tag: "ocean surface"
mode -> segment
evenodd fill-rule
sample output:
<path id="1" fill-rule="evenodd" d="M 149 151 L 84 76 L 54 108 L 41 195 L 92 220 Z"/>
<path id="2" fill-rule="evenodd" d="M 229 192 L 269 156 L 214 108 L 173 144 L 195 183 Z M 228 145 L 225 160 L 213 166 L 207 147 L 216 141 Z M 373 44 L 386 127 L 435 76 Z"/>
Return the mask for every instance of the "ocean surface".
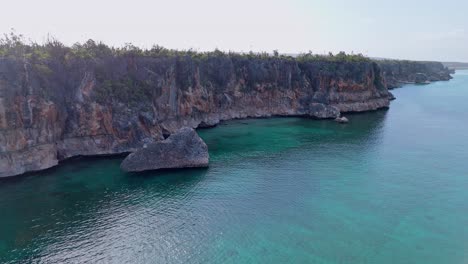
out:
<path id="1" fill-rule="evenodd" d="M 303 118 L 282 118 L 239 120 L 222 123 L 217 128 L 198 130 L 209 147 L 211 158 L 210 168 L 202 169 L 126 174 L 118 170 L 122 157 L 108 158 L 82 158 L 64 162 L 59 167 L 42 172 L 0 181 L 0 263 L 426 263 L 468 263 L 468 71 L 459 71 L 453 80 L 425 85 L 408 85 L 392 92 L 397 98 L 388 110 L 348 115 L 350 124 L 339 124 L 329 120 L 314 120 Z"/>

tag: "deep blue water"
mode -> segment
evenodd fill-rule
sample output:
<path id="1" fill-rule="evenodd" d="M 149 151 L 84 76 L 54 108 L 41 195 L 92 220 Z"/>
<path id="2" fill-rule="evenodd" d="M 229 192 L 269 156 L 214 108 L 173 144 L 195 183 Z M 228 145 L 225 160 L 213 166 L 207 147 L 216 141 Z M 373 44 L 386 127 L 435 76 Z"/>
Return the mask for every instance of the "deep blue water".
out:
<path id="1" fill-rule="evenodd" d="M 315 120 L 296 118 L 279 118 L 230 121 L 215 128 L 198 131 L 210 147 L 211 168 L 205 169 L 125 174 L 118 169 L 122 158 L 78 159 L 66 162 L 54 169 L 22 177 L 0 181 L 0 262 L 13 263 L 305 263 L 468 263 L 468 71 L 459 71 L 453 80 L 425 85 L 409 85 L 393 91 L 397 98 L 388 110 L 348 116 L 350 123 L 344 125 L 328 120 Z"/>

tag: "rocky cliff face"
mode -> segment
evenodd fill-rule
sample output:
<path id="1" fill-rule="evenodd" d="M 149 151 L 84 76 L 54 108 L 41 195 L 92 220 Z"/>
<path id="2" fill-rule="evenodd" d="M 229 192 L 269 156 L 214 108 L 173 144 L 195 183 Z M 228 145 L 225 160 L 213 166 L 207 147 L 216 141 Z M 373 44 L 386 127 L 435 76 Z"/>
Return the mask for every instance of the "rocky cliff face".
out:
<path id="1" fill-rule="evenodd" d="M 341 112 L 373 110 L 389 106 L 390 94 L 384 84 L 380 70 L 376 63 L 369 61 L 348 62 L 344 61 L 304 61 L 274 57 L 263 58 L 231 55 L 207 56 L 200 58 L 188 56 L 143 56 L 127 55 L 92 58 L 71 57 L 66 54 L 57 59 L 14 58 L 0 57 L 0 176 L 4 177 L 52 167 L 61 160 L 78 155 L 95 155 L 114 154 L 133 151 L 146 143 L 160 140 L 183 126 L 194 127 L 215 125 L 218 121 L 236 118 L 298 115 L 319 118 L 336 118 Z"/>
<path id="2" fill-rule="evenodd" d="M 454 72 L 452 71 L 439 62 L 423 62 L 415 61 L 393 60 L 379 60 L 377 62 L 381 68 L 388 88 L 391 89 L 399 87 L 406 83 L 424 83 L 436 81 L 449 80 L 452 78 L 450 74 Z"/>

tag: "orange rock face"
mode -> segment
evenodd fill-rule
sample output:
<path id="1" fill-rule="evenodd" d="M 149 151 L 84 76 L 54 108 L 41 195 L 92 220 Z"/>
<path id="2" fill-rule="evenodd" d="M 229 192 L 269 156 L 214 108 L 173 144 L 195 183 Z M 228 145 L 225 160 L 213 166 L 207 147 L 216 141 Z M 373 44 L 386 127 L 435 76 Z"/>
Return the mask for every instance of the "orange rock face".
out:
<path id="1" fill-rule="evenodd" d="M 100 155 L 130 152 L 146 144 L 158 141 L 182 127 L 212 126 L 223 120 L 238 118 L 278 116 L 304 116 L 318 118 L 337 118 L 341 112 L 374 110 L 389 106 L 390 94 L 383 83 L 379 67 L 373 62 L 301 62 L 276 58 L 265 59 L 223 56 L 200 59 L 181 57 L 127 57 L 123 56 L 89 60 L 79 59 L 63 62 L 49 61 L 50 74 L 44 75 L 36 71 L 22 60 L 0 59 L 0 177 L 13 176 L 29 171 L 40 170 L 56 165 L 59 160 L 79 155 Z"/>

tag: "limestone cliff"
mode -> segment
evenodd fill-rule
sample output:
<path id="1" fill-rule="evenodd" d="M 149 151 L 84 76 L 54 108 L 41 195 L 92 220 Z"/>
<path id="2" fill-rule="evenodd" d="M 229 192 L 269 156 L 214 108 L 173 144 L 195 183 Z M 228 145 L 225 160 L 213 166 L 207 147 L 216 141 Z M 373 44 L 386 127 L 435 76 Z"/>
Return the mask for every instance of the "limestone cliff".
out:
<path id="1" fill-rule="evenodd" d="M 452 71 L 439 62 L 410 61 L 402 60 L 378 60 L 377 62 L 381 68 L 388 88 L 391 89 L 399 87 L 406 83 L 426 83 L 436 81 L 450 80 Z"/>
<path id="2" fill-rule="evenodd" d="M 123 153 L 133 151 L 146 143 L 160 140 L 183 126 L 193 127 L 214 125 L 220 121 L 235 118 L 300 115 L 318 118 L 336 118 L 341 112 L 373 110 L 389 106 L 391 95 L 386 88 L 378 65 L 370 60 L 346 61 L 321 59 L 303 60 L 289 57 L 267 56 L 250 56 L 235 54 L 210 54 L 203 56 L 179 55 L 144 55 L 132 53 L 116 54 L 101 56 L 85 56 L 61 47 L 53 56 L 33 53 L 29 56 L 0 56 L 0 176 L 4 177 L 52 167 L 61 160 L 78 155 L 99 155 Z"/>

